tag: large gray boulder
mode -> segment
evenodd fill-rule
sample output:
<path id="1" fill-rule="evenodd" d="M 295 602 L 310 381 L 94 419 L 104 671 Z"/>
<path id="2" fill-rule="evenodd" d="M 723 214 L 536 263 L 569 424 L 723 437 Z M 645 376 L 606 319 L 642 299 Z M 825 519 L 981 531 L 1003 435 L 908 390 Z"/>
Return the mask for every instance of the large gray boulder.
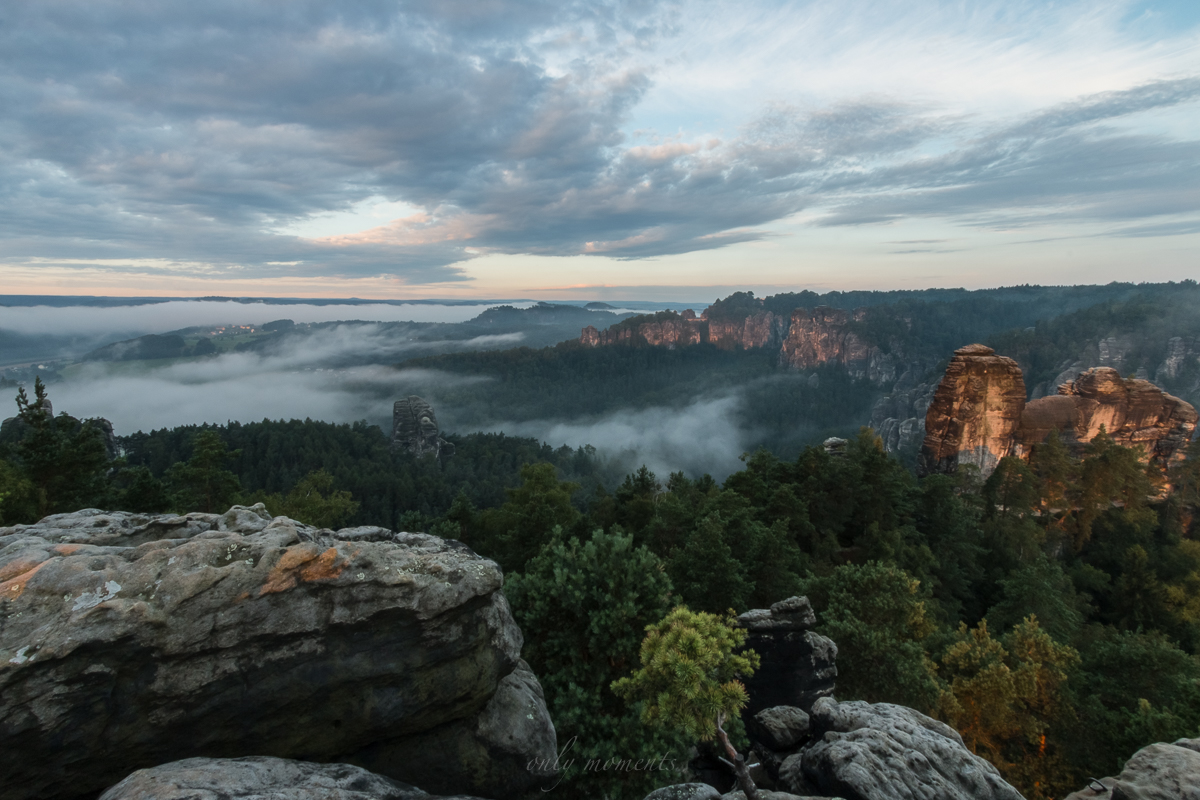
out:
<path id="1" fill-rule="evenodd" d="M 320 764 L 269 757 L 248 757 L 235 759 L 192 758 L 137 771 L 103 793 L 99 800 L 197 800 L 203 798 L 226 800 L 438 800 L 433 796 L 417 788 L 347 764 Z M 471 800 L 460 796 L 446 800 Z"/>
<path id="2" fill-rule="evenodd" d="M 321 530 L 266 513 L 261 505 L 216 515 L 155 516 L 88 510 L 48 518 L 34 525 L 0 528 L 0 761 L 0 799 L 74 798 L 103 789 L 137 769 L 191 757 L 236 757 L 250 754 L 353 763 L 440 794 L 473 794 L 503 799 L 527 792 L 544 777 L 527 766 L 554 762 L 556 739 L 536 679 L 519 659 L 522 638 L 501 592 L 500 568 L 455 541 L 376 528 Z"/>
<path id="3" fill-rule="evenodd" d="M 822 698 L 815 703 L 809 716 L 815 742 L 785 760 L 779 774 L 784 787 L 797 794 L 837 795 L 848 800 L 893 800 L 900 797 L 915 800 L 1022 800 L 1021 795 L 1002 779 L 994 766 L 969 751 L 953 728 L 906 707 L 889 704 L 871 704 L 859 701 L 840 703 L 831 698 Z"/>
<path id="4" fill-rule="evenodd" d="M 1200 800 L 1200 739 L 1181 739 L 1171 744 L 1157 743 L 1143 748 L 1133 755 L 1116 778 L 1104 778 L 1092 786 L 1070 794 L 1066 800 L 1089 800 L 1094 797 L 1109 800 Z"/>

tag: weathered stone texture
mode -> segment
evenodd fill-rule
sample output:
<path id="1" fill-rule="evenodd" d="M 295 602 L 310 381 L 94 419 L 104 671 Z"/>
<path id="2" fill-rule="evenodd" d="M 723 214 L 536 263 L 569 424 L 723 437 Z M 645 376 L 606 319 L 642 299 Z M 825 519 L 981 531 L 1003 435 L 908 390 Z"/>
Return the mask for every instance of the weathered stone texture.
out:
<path id="1" fill-rule="evenodd" d="M 1074 380 L 1059 387 L 1059 394 L 1031 401 L 1024 409 L 1018 434 L 1017 454 L 1027 454 L 1036 444 L 1045 440 L 1051 430 L 1058 430 L 1064 441 L 1079 448 L 1097 436 L 1102 428 L 1120 445 L 1140 449 L 1148 462 L 1164 467 L 1185 457 L 1185 449 L 1196 427 L 1197 413 L 1191 405 L 1167 393 L 1147 380 L 1122 378 L 1114 368 L 1100 367 L 1085 371 Z"/>
<path id="2" fill-rule="evenodd" d="M 1001 458 L 1012 454 L 1025 403 L 1025 386 L 1022 373 L 1016 362 L 1009 358 L 996 355 L 991 348 L 976 343 L 956 350 L 936 391 L 926 416 L 924 441 L 921 454 L 921 468 L 925 473 L 952 472 L 961 464 L 973 464 L 986 474 L 992 471 Z"/>
<path id="3" fill-rule="evenodd" d="M 678 346 L 686 346 L 700 344 L 702 340 L 701 327 L 693 321 L 682 319 L 676 320 L 667 320 L 660 322 L 641 324 L 638 329 L 639 334 L 644 341 L 653 346 L 663 346 L 673 349 Z"/>
<path id="4" fill-rule="evenodd" d="M 235 757 L 250 754 L 357 763 L 390 778 L 408 782 L 414 769 L 404 756 L 421 751 L 417 741 L 439 735 L 440 781 L 413 782 L 435 792 L 514 796 L 538 782 L 524 767 L 533 758 L 554 758 L 554 733 L 535 679 L 520 667 L 521 636 L 501 592 L 500 568 L 454 541 L 375 528 L 318 530 L 283 517 L 270 518 L 261 505 L 218 514 L 153 515 L 86 510 L 0 530 L 0 770 L 0 799 L 73 798 L 103 789 L 135 770 L 189 757 Z"/>
<path id="5" fill-rule="evenodd" d="M 259 756 L 233 759 L 191 758 L 137 771 L 100 795 L 100 800 L 198 800 L 203 797 L 218 800 L 439 800 L 416 787 L 395 781 L 348 764 L 318 764 L 293 760 Z M 471 800 L 461 796 L 447 800 Z"/>
<path id="6" fill-rule="evenodd" d="M 1012 455 L 1027 458 L 1038 443 L 1045 441 L 1051 430 L 1057 430 L 1064 441 L 1078 453 L 1104 429 L 1118 444 L 1140 450 L 1145 461 L 1161 469 L 1182 458 L 1197 424 L 1197 411 L 1189 404 L 1140 378 L 1123 379 L 1113 367 L 1098 367 L 1084 371 L 1060 387 L 1057 394 L 1025 402 L 1025 384 L 1017 363 L 981 345 L 973 345 L 957 350 L 928 408 L 919 467 L 923 473 L 951 472 L 964 463 L 977 465 L 986 477 L 1002 457 Z"/>
<path id="7" fill-rule="evenodd" d="M 812 710 L 813 743 L 785 761 L 779 773 L 784 787 L 798 794 L 834 795 L 851 800 L 893 800 L 898 797 L 919 800 L 1023 800 L 1020 794 L 1002 779 L 994 766 L 968 750 L 954 729 L 906 707 L 889 704 L 871 704 L 860 701 L 839 703 L 831 697 L 818 700 Z"/>
<path id="8" fill-rule="evenodd" d="M 435 457 L 453 455 L 454 446 L 441 438 L 435 412 L 431 405 L 421 397 L 414 395 L 395 401 L 393 411 L 392 450 L 409 452 L 419 456 L 430 455 Z"/>
<path id="9" fill-rule="evenodd" d="M 1200 739 L 1181 739 L 1171 744 L 1158 743 L 1142 748 L 1127 762 L 1118 777 L 1101 779 L 1098 783 L 1103 786 L 1103 791 L 1094 785 L 1068 795 L 1066 800 L 1089 800 L 1093 798 L 1137 800 L 1200 800 Z"/>
<path id="10" fill-rule="evenodd" d="M 867 349 L 856 335 L 847 333 L 845 327 L 852 317 L 844 310 L 821 306 L 813 309 L 798 308 L 793 311 L 787 337 L 782 344 L 780 355 L 780 363 L 796 369 L 808 369 L 828 363 L 844 363 L 848 361 L 863 360 L 867 357 Z"/>
<path id="11" fill-rule="evenodd" d="M 743 613 L 736 619 L 739 625 L 747 630 L 746 646 L 759 654 L 761 661 L 759 669 L 745 681 L 750 700 L 742 715 L 748 720 L 760 711 L 777 706 L 792 706 L 806 712 L 816 700 L 833 694 L 837 672 L 836 664 L 837 648 L 831 640 L 812 631 L 817 621 L 807 597 L 793 597 L 775 604 L 769 609 L 757 609 Z"/>

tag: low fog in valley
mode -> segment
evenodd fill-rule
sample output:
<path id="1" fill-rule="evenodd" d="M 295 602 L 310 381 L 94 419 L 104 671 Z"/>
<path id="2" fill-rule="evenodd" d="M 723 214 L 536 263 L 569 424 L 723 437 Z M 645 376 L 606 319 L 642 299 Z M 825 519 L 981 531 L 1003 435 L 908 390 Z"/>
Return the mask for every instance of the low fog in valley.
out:
<path id="1" fill-rule="evenodd" d="M 740 467 L 739 457 L 755 438 L 744 422 L 741 392 L 725 389 L 682 405 L 619 409 L 598 416 L 578 415 L 564 407 L 562 414 L 545 419 L 509 406 L 489 415 L 454 407 L 452 390 L 494 379 L 423 368 L 397 367 L 404 359 L 436 353 L 507 349 L 521 346 L 527 338 L 523 330 L 461 339 L 410 339 L 388 322 L 461 323 L 480 315 L 481 305 L 271 305 L 201 300 L 114 307 L 6 308 L 1 334 L 28 334 L 43 337 L 74 337 L 76 355 L 128 335 L 160 334 L 197 325 L 260 325 L 286 316 L 298 323 L 328 323 L 350 314 L 373 322 L 347 322 L 299 331 L 248 352 L 227 352 L 195 358 L 117 361 L 81 361 L 64 368 L 48 387 L 55 409 L 80 418 L 101 417 L 111 420 L 118 435 L 186 425 L 310 418 L 335 423 L 368 422 L 390 431 L 392 402 L 411 393 L 426 397 L 435 407 L 444 433 L 466 434 L 476 430 L 536 438 L 554 447 L 591 445 L 620 472 L 645 464 L 661 476 L 680 470 L 693 476 L 708 473 L 721 478 Z M 15 403 L 5 397 L 3 417 L 15 414 Z"/>

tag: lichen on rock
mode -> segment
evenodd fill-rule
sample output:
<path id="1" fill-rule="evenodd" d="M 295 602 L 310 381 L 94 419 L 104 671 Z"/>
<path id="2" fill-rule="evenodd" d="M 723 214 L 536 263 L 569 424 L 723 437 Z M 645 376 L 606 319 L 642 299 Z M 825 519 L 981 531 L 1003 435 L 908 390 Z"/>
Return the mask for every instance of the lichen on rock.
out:
<path id="1" fill-rule="evenodd" d="M 356 528 L 332 531 L 269 515 L 261 505 L 216 514 L 150 515 L 83 510 L 0 531 L 0 752 L 0 782 L 7 798 L 70 798 L 111 785 L 134 769 L 195 756 L 269 755 L 318 761 L 349 761 L 403 782 L 415 770 L 402 756 L 435 731 L 442 742 L 440 784 L 418 783 L 425 790 L 509 798 L 537 784 L 541 777 L 524 769 L 534 757 L 554 758 L 554 733 L 536 680 L 519 661 L 522 638 L 501 591 L 503 577 L 497 565 L 453 541 L 423 534 Z M 495 719 L 520 708 L 522 718 L 509 725 Z"/>

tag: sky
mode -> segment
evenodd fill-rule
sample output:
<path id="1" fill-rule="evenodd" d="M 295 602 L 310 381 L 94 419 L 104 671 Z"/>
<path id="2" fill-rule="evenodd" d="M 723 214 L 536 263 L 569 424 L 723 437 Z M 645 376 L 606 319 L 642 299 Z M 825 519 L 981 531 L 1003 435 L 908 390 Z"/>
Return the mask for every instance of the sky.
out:
<path id="1" fill-rule="evenodd" d="M 7 294 L 200 295 L 388 298 L 711 299 L 735 288 L 772 291 L 1180 280 L 1200 274 L 1200 3 L 1089 0 L 740 2 L 625 0 L 423 0 L 352 3 L 219 0 L 190 4 L 119 0 L 41 0 L 0 6 L 0 283 Z"/>

